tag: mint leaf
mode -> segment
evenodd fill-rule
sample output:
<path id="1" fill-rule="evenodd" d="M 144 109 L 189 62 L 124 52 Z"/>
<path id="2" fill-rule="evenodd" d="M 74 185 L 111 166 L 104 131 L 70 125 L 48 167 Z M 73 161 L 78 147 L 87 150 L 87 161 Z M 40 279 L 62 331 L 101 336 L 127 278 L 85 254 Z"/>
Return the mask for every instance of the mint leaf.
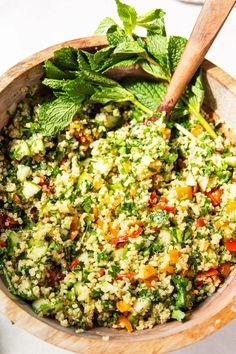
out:
<path id="1" fill-rule="evenodd" d="M 131 93 L 120 86 L 116 87 L 108 88 L 109 87 L 100 88 L 95 94 L 91 96 L 90 100 L 95 103 L 98 103 L 105 104 L 109 102 L 115 102 L 130 101 L 134 98 L 132 94 Z"/>
<path id="2" fill-rule="evenodd" d="M 169 39 L 168 48 L 168 52 L 170 65 L 171 73 L 175 73 L 174 72 L 176 69 L 181 56 L 185 47 L 187 43 L 187 41 L 185 38 L 178 36 L 171 36 Z"/>
<path id="3" fill-rule="evenodd" d="M 75 48 L 69 47 L 64 47 L 66 48 L 62 48 L 54 52 L 53 63 L 58 67 L 63 70 L 77 70 L 78 66 L 77 59 L 77 52 L 78 52 Z"/>
<path id="4" fill-rule="evenodd" d="M 101 71 L 108 66 L 109 66 L 109 62 L 113 60 L 111 57 L 112 52 L 113 54 L 114 48 L 115 47 L 108 46 L 98 51 L 94 54 L 93 61 L 94 59 L 93 69 L 97 71 Z"/>
<path id="5" fill-rule="evenodd" d="M 51 62 L 51 61 L 48 60 L 44 62 L 44 68 L 46 76 L 51 79 L 59 79 L 57 80 L 67 79 L 69 78 L 67 74 L 56 66 L 56 65 Z"/>
<path id="6" fill-rule="evenodd" d="M 155 9 L 143 15 L 138 17 L 137 21 L 137 25 L 145 28 L 150 32 L 161 35 L 165 36 L 166 34 L 164 19 L 165 12 L 161 9 Z"/>
<path id="7" fill-rule="evenodd" d="M 117 25 L 115 21 L 111 18 L 109 17 L 105 17 L 100 23 L 97 28 L 94 34 L 98 35 L 99 34 L 105 34 L 110 27 L 114 25 Z"/>
<path id="8" fill-rule="evenodd" d="M 122 85 L 136 97 L 143 105 L 151 110 L 155 110 L 160 104 L 163 98 L 167 91 L 167 88 L 165 84 L 160 82 L 153 82 L 137 79 L 132 78 L 122 81 Z"/>
<path id="9" fill-rule="evenodd" d="M 130 35 L 131 35 L 136 25 L 137 18 L 137 14 L 134 8 L 128 5 L 121 2 L 119 1 L 121 0 L 114 0 L 116 1 L 118 14 L 120 18 L 123 23 L 124 28 L 126 33 Z"/>
<path id="10" fill-rule="evenodd" d="M 79 79 L 74 79 L 76 80 L 72 80 L 66 84 L 65 84 L 63 88 L 66 93 L 70 98 L 71 100 L 80 105 L 81 104 L 90 96 L 94 93 L 95 90 L 93 86 L 86 81 Z"/>
<path id="11" fill-rule="evenodd" d="M 190 92 L 189 103 L 196 111 L 200 112 L 201 107 L 204 99 L 204 92 L 202 76 L 202 71 L 200 70 L 197 75 L 196 78 L 195 83 L 190 86 Z"/>
<path id="12" fill-rule="evenodd" d="M 158 19 L 162 19 L 164 17 L 165 13 L 162 9 L 155 9 L 148 12 L 143 15 L 138 17 L 137 22 L 139 24 L 144 24 L 149 23 L 153 21 Z"/>
<path id="13" fill-rule="evenodd" d="M 135 41 L 129 42 L 123 42 L 117 45 L 117 46 L 115 49 L 113 54 L 142 54 L 146 53 L 145 49 L 137 42 Z"/>
<path id="14" fill-rule="evenodd" d="M 87 59 L 87 58 L 84 54 L 84 52 L 79 50 L 77 54 L 77 59 L 79 70 L 90 70 L 91 66 L 90 68 L 90 64 Z"/>
<path id="15" fill-rule="evenodd" d="M 119 27 L 120 26 L 114 25 L 109 28 L 106 35 L 107 37 L 108 42 L 111 46 L 115 46 L 123 42 L 128 41 L 130 40 L 124 30 Z"/>
<path id="16" fill-rule="evenodd" d="M 69 81 L 62 79 L 64 80 L 50 79 L 45 78 L 42 82 L 44 85 L 49 87 L 54 90 L 58 90 L 62 89 L 66 82 L 67 82 Z"/>
<path id="17" fill-rule="evenodd" d="M 126 67 L 131 66 L 137 63 L 140 59 L 141 58 L 136 57 L 134 58 L 132 58 L 119 61 L 113 64 L 111 62 L 111 65 L 104 70 L 103 73 L 113 68 L 118 67 Z"/>
<path id="18" fill-rule="evenodd" d="M 119 85 L 117 82 L 104 76 L 102 76 L 102 74 L 97 73 L 91 70 L 83 70 L 82 72 L 78 72 L 78 76 L 84 80 L 94 84 L 96 85 L 105 86 L 111 87 Z"/>
<path id="19" fill-rule="evenodd" d="M 61 97 L 51 102 L 45 103 L 39 107 L 38 113 L 40 128 L 41 126 L 41 131 L 44 136 L 54 136 L 68 125 L 71 121 L 75 115 L 79 108 L 79 106 L 69 99 L 65 97 Z"/>
<path id="20" fill-rule="evenodd" d="M 160 35 L 156 34 L 154 35 L 152 34 L 147 36 L 147 49 L 149 53 L 153 56 L 169 76 L 170 73 L 169 63 L 168 52 L 168 42 L 167 37 Z"/>
<path id="21" fill-rule="evenodd" d="M 157 64 L 153 64 L 143 60 L 143 61 L 140 62 L 140 65 L 143 70 L 154 77 L 158 79 L 168 80 L 169 78 L 169 77 L 166 73 L 158 63 Z"/>

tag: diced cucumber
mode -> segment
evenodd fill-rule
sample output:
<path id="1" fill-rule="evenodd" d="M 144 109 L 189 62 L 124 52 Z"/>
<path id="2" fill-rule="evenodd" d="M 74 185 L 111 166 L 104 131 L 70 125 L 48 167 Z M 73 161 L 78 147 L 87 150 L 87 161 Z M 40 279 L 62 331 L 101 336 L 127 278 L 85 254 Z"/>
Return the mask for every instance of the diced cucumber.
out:
<path id="1" fill-rule="evenodd" d="M 199 176 L 198 179 L 198 183 L 200 187 L 201 191 L 205 192 L 207 188 L 209 181 L 209 176 Z"/>
<path id="2" fill-rule="evenodd" d="M 12 231 L 8 236 L 8 252 L 11 256 L 14 252 L 14 248 L 17 248 L 19 244 L 21 241 L 20 236 L 19 238 L 19 233 L 20 232 L 16 233 Z"/>
<path id="3" fill-rule="evenodd" d="M 17 146 L 13 152 L 14 157 L 16 160 L 20 160 L 24 157 L 26 156 L 30 156 L 31 154 L 29 146 L 25 141 L 21 141 L 21 143 Z"/>
<path id="4" fill-rule="evenodd" d="M 32 306 L 34 310 L 37 314 L 41 312 L 44 312 L 42 313 L 47 314 L 51 309 L 51 305 L 50 300 L 43 298 L 42 298 L 35 300 L 32 304 Z"/>
<path id="5" fill-rule="evenodd" d="M 48 243 L 44 241 L 44 242 L 39 243 L 31 247 L 28 251 L 28 258 L 33 259 L 31 260 L 36 261 L 41 258 L 45 255 L 48 249 Z"/>
<path id="6" fill-rule="evenodd" d="M 224 161 L 229 165 L 233 167 L 236 167 L 236 156 L 229 156 L 225 158 Z"/>
<path id="7" fill-rule="evenodd" d="M 31 152 L 34 154 L 44 153 L 45 152 L 45 148 L 42 138 L 37 136 L 37 140 L 33 140 L 32 144 L 31 145 Z"/>
<path id="8" fill-rule="evenodd" d="M 53 311 L 54 312 L 60 311 L 63 307 L 63 302 L 61 301 L 59 301 L 54 304 L 49 300 L 47 299 L 41 298 L 37 300 L 35 300 L 32 304 L 32 306 L 35 312 L 38 313 L 42 312 L 45 316 L 46 315 Z"/>
<path id="9" fill-rule="evenodd" d="M 95 171 L 105 176 L 107 176 L 110 171 L 112 168 L 113 164 L 113 160 L 110 158 L 97 158 L 93 163 L 93 167 Z"/>
<path id="10" fill-rule="evenodd" d="M 38 185 L 32 182 L 25 181 L 23 185 L 23 189 L 22 192 L 25 198 L 28 199 L 35 195 L 36 194 L 41 190 L 41 187 Z"/>
<path id="11" fill-rule="evenodd" d="M 18 167 L 17 174 L 17 179 L 22 182 L 26 180 L 26 178 L 32 174 L 32 171 L 30 167 L 29 166 L 21 165 L 16 166 Z"/>
<path id="12" fill-rule="evenodd" d="M 160 244 L 165 245 L 167 245 L 171 243 L 171 232 L 169 230 L 165 229 L 161 229 L 160 232 L 159 236 Z"/>
<path id="13" fill-rule="evenodd" d="M 186 179 L 186 184 L 189 186 L 196 186 L 197 183 L 192 173 L 190 172 L 189 172 Z"/>
<path id="14" fill-rule="evenodd" d="M 87 286 L 80 283 L 80 282 L 76 282 L 74 286 L 74 290 L 78 300 L 80 301 L 84 301 L 89 300 L 89 296 L 90 292 L 88 287 Z"/>
<path id="15" fill-rule="evenodd" d="M 142 313 L 142 314 L 146 313 L 149 309 L 151 304 L 151 300 L 147 298 L 139 298 L 135 301 L 133 309 L 138 313 Z"/>

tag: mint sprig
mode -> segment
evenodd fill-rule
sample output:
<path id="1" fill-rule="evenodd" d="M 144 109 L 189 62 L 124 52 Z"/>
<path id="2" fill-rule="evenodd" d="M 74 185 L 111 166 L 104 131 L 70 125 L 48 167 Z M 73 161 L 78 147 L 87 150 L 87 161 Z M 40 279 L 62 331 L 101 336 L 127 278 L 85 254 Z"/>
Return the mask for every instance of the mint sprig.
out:
<path id="1" fill-rule="evenodd" d="M 43 104 L 38 111 L 39 120 L 42 134 L 52 137 L 66 127 L 71 121 L 76 113 L 80 111 L 85 103 L 94 103 L 123 102 L 127 101 L 131 102 L 147 114 L 152 115 L 165 95 L 169 83 L 178 63 L 187 42 L 184 38 L 177 36 L 167 37 L 164 20 L 164 11 L 160 9 L 155 9 L 143 15 L 139 16 L 134 8 L 117 0 L 115 0 L 118 12 L 123 28 L 112 19 L 107 16 L 99 25 L 96 33 L 106 33 L 109 45 L 93 53 L 72 48 L 62 48 L 56 51 L 52 60 L 44 62 L 45 76 L 43 83 L 52 90 L 54 98 L 49 102 Z M 187 114 L 194 114 L 212 138 L 216 138 L 215 132 L 205 119 L 201 110 L 204 94 L 201 71 L 200 69 L 188 86 L 172 113 L 172 118 L 177 119 Z M 107 77 L 109 70 L 115 67 L 127 67 L 137 65 L 148 74 L 152 76 L 154 81 L 127 79 L 120 83 Z M 135 33 L 136 26 L 146 28 L 147 32 L 146 41 Z"/>

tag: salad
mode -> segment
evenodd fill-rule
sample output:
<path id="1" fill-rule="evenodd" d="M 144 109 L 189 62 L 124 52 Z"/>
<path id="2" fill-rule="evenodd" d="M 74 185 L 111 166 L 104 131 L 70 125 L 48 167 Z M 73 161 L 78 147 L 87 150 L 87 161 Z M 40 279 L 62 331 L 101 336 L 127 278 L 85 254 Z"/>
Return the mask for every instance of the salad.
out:
<path id="1" fill-rule="evenodd" d="M 222 285 L 236 263 L 236 149 L 224 135 L 220 124 L 213 121 L 212 116 L 203 111 L 204 90 L 201 69 L 193 78 L 169 118 L 157 111 L 186 43 L 185 38 L 166 35 L 163 10 L 157 9 L 139 17 L 134 8 L 115 0 L 123 28 L 110 18 L 102 20 L 96 33 L 106 33 L 108 46 L 93 53 L 73 48 L 62 48 L 55 52 L 52 59 L 44 63 L 45 74 L 40 86 L 30 88 L 25 99 L 19 103 L 8 124 L 0 133 L 0 269 L 10 292 L 30 304 L 38 315 L 54 318 L 63 326 L 74 326 L 78 332 L 97 326 L 142 330 L 175 319 L 179 321 L 187 320 L 195 308 Z M 114 71 L 124 68 L 145 72 L 148 78 L 128 76 L 119 81 L 113 79 Z M 137 26 L 147 29 L 146 40 L 134 33 Z"/>

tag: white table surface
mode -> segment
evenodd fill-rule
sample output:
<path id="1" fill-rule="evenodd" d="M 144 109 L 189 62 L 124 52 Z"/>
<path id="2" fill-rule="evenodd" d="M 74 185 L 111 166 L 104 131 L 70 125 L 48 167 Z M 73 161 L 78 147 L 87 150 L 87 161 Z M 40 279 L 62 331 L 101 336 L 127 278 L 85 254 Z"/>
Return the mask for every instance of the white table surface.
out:
<path id="1" fill-rule="evenodd" d="M 0 74 L 19 61 L 37 51 L 59 42 L 92 34 L 100 20 L 106 16 L 114 16 L 115 10 L 114 0 L 0 0 Z M 167 13 L 166 22 L 168 33 L 188 37 L 197 16 L 200 10 L 199 6 L 186 4 L 172 0 L 123 0 L 134 6 L 140 14 L 157 7 L 165 9 Z M 69 354 L 70 352 L 62 350 L 45 343 L 13 325 L 0 313 L 0 354 Z M 234 9 L 228 19 L 207 56 L 206 57 L 236 78 L 236 9 Z M 176 352 L 180 354 L 207 354 L 211 352 L 215 354 L 232 354 L 236 352 L 236 319 L 217 333 L 198 343 Z"/>

